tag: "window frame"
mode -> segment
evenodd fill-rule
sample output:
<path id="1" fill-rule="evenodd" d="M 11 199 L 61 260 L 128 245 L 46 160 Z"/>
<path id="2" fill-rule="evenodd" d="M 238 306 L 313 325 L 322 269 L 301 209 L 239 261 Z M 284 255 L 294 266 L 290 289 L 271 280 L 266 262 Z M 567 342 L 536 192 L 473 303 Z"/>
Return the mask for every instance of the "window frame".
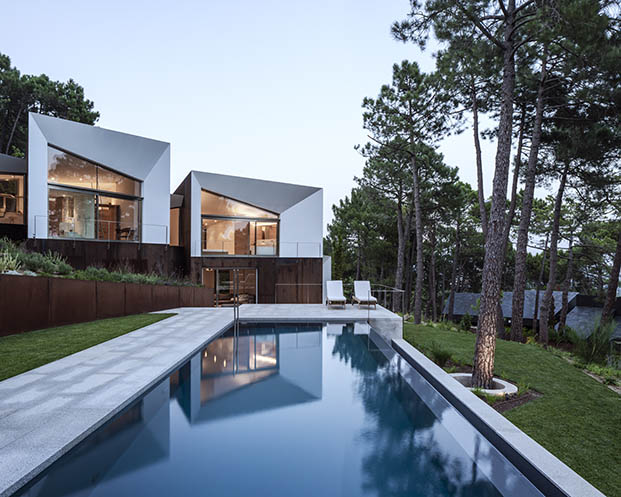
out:
<path id="1" fill-rule="evenodd" d="M 113 169 L 52 144 L 48 142 L 47 147 L 75 157 L 101 168 L 127 178 L 138 183 L 140 191 L 140 195 L 136 196 L 95 188 L 81 187 L 54 182 L 49 180 L 49 157 L 46 170 L 47 184 L 47 230 L 49 238 L 49 193 L 50 189 L 70 192 L 92 194 L 95 198 L 95 238 L 79 238 L 54 236 L 53 239 L 66 240 L 94 241 L 108 243 L 112 242 L 119 243 L 142 243 L 142 223 L 143 215 L 142 211 L 144 199 L 142 195 L 143 185 L 142 181 L 128 175 L 118 172 Z M 121 240 L 103 239 L 97 238 L 99 217 L 99 197 L 109 197 L 118 199 L 138 202 L 138 213 L 137 240 Z M 98 174 L 95 181 L 98 186 Z"/>
<path id="2" fill-rule="evenodd" d="M 253 218 L 237 217 L 217 216 L 201 215 L 201 229 L 200 233 L 201 247 L 201 257 L 237 257 L 241 258 L 256 257 L 264 258 L 273 257 L 279 257 L 280 247 L 280 219 L 278 218 L 273 219 L 263 218 Z M 204 233 L 205 231 L 203 221 L 205 220 L 243 221 L 254 222 L 254 242 L 255 254 L 208 254 L 203 248 Z M 276 223 L 276 250 L 274 255 L 256 255 L 256 222 Z"/>

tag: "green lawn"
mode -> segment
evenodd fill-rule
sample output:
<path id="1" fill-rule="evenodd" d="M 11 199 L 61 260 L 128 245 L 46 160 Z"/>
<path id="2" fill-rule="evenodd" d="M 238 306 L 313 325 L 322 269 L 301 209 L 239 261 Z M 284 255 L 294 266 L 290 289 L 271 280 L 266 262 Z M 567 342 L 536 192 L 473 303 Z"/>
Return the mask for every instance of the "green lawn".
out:
<path id="1" fill-rule="evenodd" d="M 175 314 L 141 314 L 45 329 L 0 338 L 0 381 L 56 360 L 164 319 Z"/>
<path id="2" fill-rule="evenodd" d="M 621 396 L 591 378 L 565 360 L 538 346 L 498 340 L 496 349 L 495 374 L 516 383 L 522 382 L 528 384 L 530 388 L 542 393 L 542 397 L 504 413 L 508 419 L 601 491 L 610 497 L 621 495 Z M 406 323 L 404 331 L 405 339 L 415 346 L 419 343 L 422 348 L 429 348 L 433 342 L 452 352 L 452 358 L 461 363 L 472 365 L 475 337 L 472 333 L 450 331 L 444 328 Z"/>

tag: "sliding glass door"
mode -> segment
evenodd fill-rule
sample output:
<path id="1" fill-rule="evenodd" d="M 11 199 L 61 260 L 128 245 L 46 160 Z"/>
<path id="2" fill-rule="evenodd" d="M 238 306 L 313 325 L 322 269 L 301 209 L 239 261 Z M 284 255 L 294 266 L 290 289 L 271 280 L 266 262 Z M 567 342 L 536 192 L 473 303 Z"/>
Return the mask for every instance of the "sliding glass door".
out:
<path id="1" fill-rule="evenodd" d="M 234 276 L 232 268 L 203 268 L 203 285 L 214 290 L 214 301 L 216 306 L 229 306 L 233 305 L 234 289 Z M 239 270 L 239 303 L 257 303 L 257 269 L 244 268 Z"/>

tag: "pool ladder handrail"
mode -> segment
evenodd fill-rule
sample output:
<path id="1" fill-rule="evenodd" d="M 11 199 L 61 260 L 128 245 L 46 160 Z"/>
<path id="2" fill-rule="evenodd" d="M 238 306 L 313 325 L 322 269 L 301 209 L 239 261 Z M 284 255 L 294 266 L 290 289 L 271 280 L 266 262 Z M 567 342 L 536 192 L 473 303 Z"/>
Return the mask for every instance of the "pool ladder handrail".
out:
<path id="1" fill-rule="evenodd" d="M 234 335 L 233 348 L 233 373 L 237 372 L 238 362 L 238 345 L 240 321 L 239 314 L 239 308 L 240 304 L 239 295 L 239 269 L 233 269 L 233 315 L 233 331 Z"/>

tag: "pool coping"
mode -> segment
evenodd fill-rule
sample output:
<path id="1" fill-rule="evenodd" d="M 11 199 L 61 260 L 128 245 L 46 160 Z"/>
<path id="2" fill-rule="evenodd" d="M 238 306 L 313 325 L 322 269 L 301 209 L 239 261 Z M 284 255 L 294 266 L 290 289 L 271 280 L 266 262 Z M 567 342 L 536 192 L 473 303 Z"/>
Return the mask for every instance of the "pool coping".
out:
<path id="1" fill-rule="evenodd" d="M 501 414 L 476 396 L 404 339 L 392 339 L 392 347 L 437 390 L 491 443 L 546 496 L 573 497 L 605 497 L 605 495 L 517 427 Z"/>

